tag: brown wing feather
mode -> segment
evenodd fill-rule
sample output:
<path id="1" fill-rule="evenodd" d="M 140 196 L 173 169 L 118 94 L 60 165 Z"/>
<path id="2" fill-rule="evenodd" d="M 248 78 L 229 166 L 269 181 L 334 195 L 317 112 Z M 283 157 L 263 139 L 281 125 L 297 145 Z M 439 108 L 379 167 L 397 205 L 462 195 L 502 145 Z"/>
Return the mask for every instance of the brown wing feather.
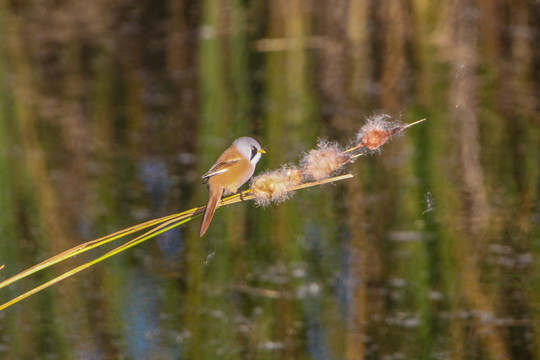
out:
<path id="1" fill-rule="evenodd" d="M 233 159 L 235 160 L 230 160 L 217 163 L 212 166 L 209 171 L 202 176 L 203 180 L 203 184 L 207 182 L 209 178 L 215 175 L 225 172 L 231 166 L 236 163 L 240 161 L 240 159 Z"/>
<path id="2" fill-rule="evenodd" d="M 242 158 L 235 147 L 231 146 L 223 152 L 210 169 L 209 171 L 202 176 L 204 185 L 207 182 L 209 178 L 213 176 L 227 171 L 228 168 L 234 164 L 242 160 Z"/>

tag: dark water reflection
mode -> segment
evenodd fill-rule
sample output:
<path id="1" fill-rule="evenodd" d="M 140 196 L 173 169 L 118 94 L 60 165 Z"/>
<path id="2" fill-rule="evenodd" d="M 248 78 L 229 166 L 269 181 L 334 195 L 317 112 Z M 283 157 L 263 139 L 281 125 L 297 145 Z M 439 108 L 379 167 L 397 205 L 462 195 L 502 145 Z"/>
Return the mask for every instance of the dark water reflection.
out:
<path id="1" fill-rule="evenodd" d="M 540 70 L 540 7 L 532 2 L 503 3 L 454 1 L 432 3 L 391 1 L 341 2 L 124 2 L 23 3 L 3 1 L 0 13 L 1 40 L 0 57 L 0 266 L 0 280 L 78 244 L 131 225 L 203 204 L 208 193 L 199 184 L 201 175 L 233 139 L 246 134 L 258 138 L 268 152 L 257 171 L 295 161 L 323 136 L 347 145 L 368 115 L 383 111 L 407 123 L 427 116 L 428 120 L 385 146 L 381 154 L 358 160 L 350 170 L 357 176 L 340 184 L 300 191 L 286 203 L 261 209 L 248 202 L 219 210 L 206 237 L 198 238 L 198 219 L 104 262 L 0 313 L 0 359 L 218 359 L 540 359 L 539 326 L 540 128 L 538 105 Z M 93 256 L 85 254 L 67 264 L 0 290 L 1 303 Z"/>

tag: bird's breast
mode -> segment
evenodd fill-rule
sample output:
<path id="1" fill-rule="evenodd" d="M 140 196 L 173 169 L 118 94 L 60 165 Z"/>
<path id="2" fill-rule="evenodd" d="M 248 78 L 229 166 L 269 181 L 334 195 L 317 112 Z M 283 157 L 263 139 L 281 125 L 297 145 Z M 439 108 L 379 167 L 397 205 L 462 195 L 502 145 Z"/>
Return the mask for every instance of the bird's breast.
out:
<path id="1" fill-rule="evenodd" d="M 228 195 L 236 192 L 240 186 L 241 186 L 250 179 L 254 171 L 254 167 L 247 159 L 243 159 L 228 168 L 226 172 L 210 177 L 208 181 L 209 182 L 209 186 L 224 189 L 224 195 Z"/>

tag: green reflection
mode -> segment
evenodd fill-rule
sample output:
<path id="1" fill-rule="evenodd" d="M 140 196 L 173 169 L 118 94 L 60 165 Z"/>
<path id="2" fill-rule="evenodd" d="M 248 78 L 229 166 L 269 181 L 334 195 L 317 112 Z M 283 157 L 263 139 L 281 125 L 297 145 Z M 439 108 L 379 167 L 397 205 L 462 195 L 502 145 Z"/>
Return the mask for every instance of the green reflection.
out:
<path id="1" fill-rule="evenodd" d="M 341 184 L 300 191 L 286 203 L 259 208 L 248 202 L 218 210 L 206 237 L 197 237 L 198 220 L 163 239 L 148 243 L 0 313 L 0 358 L 140 357 L 205 359 L 360 358 L 463 359 L 538 358 L 538 203 L 540 127 L 538 123 L 536 7 L 525 2 L 497 4 L 445 2 L 353 2 L 349 3 L 238 1 L 217 2 L 81 2 L 22 4 L 2 2 L 0 28 L 0 211 L 0 277 L 4 278 L 74 245 L 130 225 L 207 202 L 207 190 L 199 185 L 200 176 L 237 136 L 252 135 L 268 150 L 256 172 L 294 162 L 324 135 L 345 145 L 362 124 L 362 117 L 381 110 L 407 122 L 427 117 L 426 121 L 384 147 L 381 153 L 358 159 L 352 168 L 356 177 Z M 5 299 L 50 277 L 57 269 L 0 293 Z"/>

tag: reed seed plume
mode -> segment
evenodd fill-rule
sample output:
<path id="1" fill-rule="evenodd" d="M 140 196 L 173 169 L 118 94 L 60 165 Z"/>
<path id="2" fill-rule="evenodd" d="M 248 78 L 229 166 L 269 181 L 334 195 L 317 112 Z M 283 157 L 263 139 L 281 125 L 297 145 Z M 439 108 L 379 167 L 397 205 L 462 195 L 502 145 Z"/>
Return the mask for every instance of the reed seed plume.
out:
<path id="1" fill-rule="evenodd" d="M 263 173 L 252 180 L 250 192 L 254 197 L 256 204 L 261 206 L 265 206 L 272 202 L 276 202 L 278 203 L 287 200 L 292 194 L 298 185 L 302 183 L 302 176 L 299 169 L 292 165 L 285 165 L 280 169 Z"/>
<path id="2" fill-rule="evenodd" d="M 390 121 L 390 116 L 385 114 L 377 114 L 367 119 L 366 123 L 359 131 L 357 135 L 357 144 L 370 150 L 375 150 L 386 143 L 390 138 L 400 132 L 405 127 L 402 123 Z"/>
<path id="3" fill-rule="evenodd" d="M 305 180 L 313 180 L 317 181 L 325 179 L 332 175 L 345 164 L 350 160 L 350 156 L 342 151 L 336 143 L 331 143 L 326 140 L 319 140 L 317 148 L 311 150 L 305 155 L 301 161 L 302 168 L 301 169 L 302 175 Z"/>
<path id="4" fill-rule="evenodd" d="M 251 183 L 250 193 L 252 194 L 257 205 L 265 206 L 272 202 L 281 202 L 288 199 L 298 187 L 301 184 L 308 181 L 318 181 L 326 179 L 334 174 L 345 164 L 350 161 L 351 155 L 347 154 L 340 150 L 337 144 L 328 142 L 327 140 L 320 140 L 316 149 L 310 151 L 301 159 L 299 168 L 293 165 L 285 165 L 280 169 L 263 173 L 255 177 Z"/>
<path id="5" fill-rule="evenodd" d="M 425 118 L 412 123 L 407 124 L 397 121 L 390 121 L 391 117 L 386 114 L 377 114 L 367 119 L 366 123 L 359 131 L 356 138 L 357 146 L 347 150 L 346 152 L 362 148 L 370 150 L 377 150 L 388 141 L 392 137 L 399 134 L 410 127 L 426 120 Z"/>
<path id="6" fill-rule="evenodd" d="M 354 161 L 358 157 L 367 153 L 365 149 L 376 150 L 394 136 L 409 127 L 425 120 L 424 119 L 408 124 L 394 121 L 390 121 L 390 116 L 385 114 L 379 114 L 368 118 L 366 123 L 359 131 L 356 138 L 356 145 L 344 151 L 340 149 L 339 145 L 323 139 L 319 141 L 316 148 L 311 150 L 303 156 L 298 166 L 288 164 L 279 169 L 263 173 L 253 178 L 251 184 L 250 193 L 253 197 L 257 205 L 265 206 L 273 202 L 279 203 L 288 199 L 303 183 L 323 181 L 335 175 L 346 164 Z"/>

